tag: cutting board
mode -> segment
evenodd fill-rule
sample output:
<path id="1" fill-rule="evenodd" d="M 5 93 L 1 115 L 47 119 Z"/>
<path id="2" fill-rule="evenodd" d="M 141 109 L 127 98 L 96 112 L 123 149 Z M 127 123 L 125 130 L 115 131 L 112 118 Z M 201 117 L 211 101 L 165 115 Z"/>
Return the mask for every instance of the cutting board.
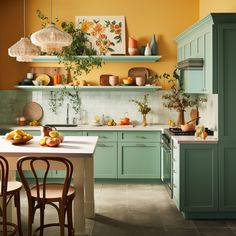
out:
<path id="1" fill-rule="evenodd" d="M 196 119 L 198 117 L 199 117 L 198 109 L 192 109 L 190 112 L 190 114 L 191 120 Z M 200 120 L 196 120 L 192 122 L 193 124 L 198 125 L 199 121 Z"/>
<path id="2" fill-rule="evenodd" d="M 43 109 L 40 104 L 39 104 L 35 102 L 29 102 L 24 106 L 23 111 L 23 116 L 29 121 L 36 120 L 40 120 L 42 118 L 43 114 Z"/>

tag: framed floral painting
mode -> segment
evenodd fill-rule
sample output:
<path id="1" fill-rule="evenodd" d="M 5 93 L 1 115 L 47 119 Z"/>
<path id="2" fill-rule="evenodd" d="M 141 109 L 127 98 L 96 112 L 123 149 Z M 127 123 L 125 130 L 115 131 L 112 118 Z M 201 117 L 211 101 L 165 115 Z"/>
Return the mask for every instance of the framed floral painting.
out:
<path id="1" fill-rule="evenodd" d="M 76 27 L 86 34 L 93 47 L 97 52 L 98 55 L 124 54 L 126 54 L 126 48 L 125 41 L 126 43 L 125 34 L 125 16 L 76 16 Z"/>

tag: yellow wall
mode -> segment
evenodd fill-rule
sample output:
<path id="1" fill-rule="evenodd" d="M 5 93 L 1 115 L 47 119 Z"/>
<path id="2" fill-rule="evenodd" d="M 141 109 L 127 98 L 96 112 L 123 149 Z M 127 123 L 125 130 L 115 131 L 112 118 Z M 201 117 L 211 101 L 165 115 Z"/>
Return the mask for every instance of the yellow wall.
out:
<path id="1" fill-rule="evenodd" d="M 236 1 L 234 0 L 200 0 L 200 13 L 199 11 L 200 18 L 201 18 L 207 15 L 211 12 L 235 12 L 236 10 Z"/>
<path id="2" fill-rule="evenodd" d="M 123 77 L 127 76 L 128 68 L 140 66 L 146 67 L 159 74 L 166 72 L 171 73 L 175 67 L 176 61 L 176 50 L 175 37 L 185 29 L 198 20 L 199 12 L 199 0 L 148 0 L 144 1 L 130 0 L 121 0 L 117 1 L 103 0 L 57 0 L 53 2 L 53 16 L 58 16 L 60 20 L 75 21 L 75 16 L 80 15 L 122 15 L 126 16 L 127 35 L 136 38 L 140 43 L 140 45 L 144 45 L 151 40 L 153 33 L 156 34 L 158 42 L 158 53 L 163 57 L 158 63 L 108 63 L 101 69 L 96 69 L 84 79 L 98 83 L 100 74 L 111 73 Z M 8 89 L 13 87 L 22 77 L 26 71 L 23 63 L 16 63 L 13 59 L 9 59 L 6 54 L 9 46 L 20 37 L 19 27 L 22 27 L 21 22 L 21 16 L 19 0 L 1 0 L 4 4 L 1 3 L 1 12 L 5 12 L 3 20 L 11 16 L 11 21 L 5 21 L 4 30 L 7 36 L 6 41 L 3 46 L 3 52 L 0 59 L 4 58 L 4 64 L 1 60 L 1 65 L 6 66 L 12 71 L 13 76 L 9 80 L 0 83 L 0 89 Z M 40 27 L 40 20 L 35 16 L 36 9 L 42 10 L 45 14 L 49 16 L 49 0 L 42 0 L 38 1 L 26 0 L 27 12 L 27 32 L 28 34 L 38 30 Z M 8 70 L 4 70 L 1 74 L 0 82 L 8 75 Z M 14 27 L 12 21 L 18 24 L 16 32 L 12 30 Z"/>

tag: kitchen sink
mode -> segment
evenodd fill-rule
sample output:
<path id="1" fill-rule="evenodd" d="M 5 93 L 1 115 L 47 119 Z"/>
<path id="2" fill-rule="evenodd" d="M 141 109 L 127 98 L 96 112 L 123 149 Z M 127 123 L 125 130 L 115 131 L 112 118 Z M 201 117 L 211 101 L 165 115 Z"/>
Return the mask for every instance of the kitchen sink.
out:
<path id="1" fill-rule="evenodd" d="M 75 124 L 47 124 L 44 126 L 58 127 L 77 127 L 77 125 Z"/>

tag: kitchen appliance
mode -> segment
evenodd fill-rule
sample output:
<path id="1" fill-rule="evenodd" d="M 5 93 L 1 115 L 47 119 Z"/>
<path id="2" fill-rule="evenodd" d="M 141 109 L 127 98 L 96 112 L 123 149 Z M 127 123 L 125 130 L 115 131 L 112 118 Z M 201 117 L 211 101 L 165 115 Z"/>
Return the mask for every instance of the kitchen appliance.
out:
<path id="1" fill-rule="evenodd" d="M 164 131 L 161 138 L 162 147 L 161 148 L 161 179 L 163 183 L 164 183 L 169 194 L 172 199 L 173 196 L 173 154 L 171 138 L 172 136 L 179 135 L 189 136 L 194 135 L 195 131 L 189 131 L 185 132 L 180 129 L 182 128 L 173 127 L 175 128 L 164 129 Z M 205 130 L 209 136 L 213 136 L 215 132 L 207 128 L 205 128 Z"/>

